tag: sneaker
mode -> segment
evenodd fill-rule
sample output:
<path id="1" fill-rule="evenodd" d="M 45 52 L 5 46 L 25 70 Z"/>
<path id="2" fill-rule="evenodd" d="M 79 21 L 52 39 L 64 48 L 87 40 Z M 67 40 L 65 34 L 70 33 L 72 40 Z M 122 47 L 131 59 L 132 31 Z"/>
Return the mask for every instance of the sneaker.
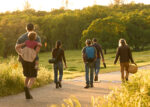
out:
<path id="1" fill-rule="evenodd" d="M 88 84 L 83 88 L 89 88 L 89 84 Z"/>
<path id="2" fill-rule="evenodd" d="M 98 81 L 98 75 L 95 75 L 94 81 Z"/>
<path id="3" fill-rule="evenodd" d="M 31 95 L 29 90 L 28 87 L 24 87 L 25 95 L 26 99 L 33 99 L 32 95 Z"/>
<path id="4" fill-rule="evenodd" d="M 56 89 L 59 88 L 59 84 L 57 82 L 56 85 Z"/>
<path id="5" fill-rule="evenodd" d="M 94 87 L 93 84 L 93 83 L 90 84 L 91 86 L 92 89 Z"/>
<path id="6" fill-rule="evenodd" d="M 62 88 L 62 86 L 61 82 L 58 82 L 59 87 Z"/>

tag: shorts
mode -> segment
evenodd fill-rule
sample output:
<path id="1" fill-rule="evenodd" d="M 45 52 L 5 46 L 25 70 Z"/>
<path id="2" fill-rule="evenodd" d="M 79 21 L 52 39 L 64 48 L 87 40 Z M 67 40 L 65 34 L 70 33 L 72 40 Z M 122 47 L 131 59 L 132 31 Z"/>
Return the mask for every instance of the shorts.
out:
<path id="1" fill-rule="evenodd" d="M 21 58 L 21 63 L 23 68 L 23 72 L 24 76 L 30 78 L 37 77 L 37 69 L 35 69 L 35 59 L 33 62 L 29 62 L 25 61 Z"/>

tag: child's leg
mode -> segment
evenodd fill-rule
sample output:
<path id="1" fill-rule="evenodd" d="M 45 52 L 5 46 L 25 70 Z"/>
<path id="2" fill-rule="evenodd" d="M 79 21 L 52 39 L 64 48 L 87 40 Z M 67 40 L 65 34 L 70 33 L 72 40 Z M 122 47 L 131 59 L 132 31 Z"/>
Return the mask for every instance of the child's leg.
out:
<path id="1" fill-rule="evenodd" d="M 39 63 L 37 59 L 35 62 L 35 69 L 39 69 L 38 68 Z"/>

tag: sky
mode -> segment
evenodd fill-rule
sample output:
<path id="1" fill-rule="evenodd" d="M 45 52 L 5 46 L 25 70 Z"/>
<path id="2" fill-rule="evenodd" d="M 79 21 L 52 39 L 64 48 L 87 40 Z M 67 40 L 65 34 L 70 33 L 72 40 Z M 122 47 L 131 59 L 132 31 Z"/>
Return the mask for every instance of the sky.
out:
<path id="1" fill-rule="evenodd" d="M 36 10 L 47 11 L 51 11 L 53 9 L 58 9 L 63 6 L 64 6 L 64 1 L 66 0 L 28 0 L 29 4 L 30 2 L 31 8 L 32 8 Z M 94 1 L 96 1 L 96 4 L 101 5 L 109 5 L 113 0 L 69 0 L 69 3 L 68 8 L 71 9 L 81 9 L 88 6 L 92 6 L 94 3 Z M 0 12 L 12 11 L 19 10 L 23 10 L 24 6 L 26 0 L 1 0 L 0 7 Z M 139 3 L 150 4 L 150 0 L 125 0 L 126 2 L 128 1 L 128 3 L 132 1 L 136 2 L 134 3 Z"/>

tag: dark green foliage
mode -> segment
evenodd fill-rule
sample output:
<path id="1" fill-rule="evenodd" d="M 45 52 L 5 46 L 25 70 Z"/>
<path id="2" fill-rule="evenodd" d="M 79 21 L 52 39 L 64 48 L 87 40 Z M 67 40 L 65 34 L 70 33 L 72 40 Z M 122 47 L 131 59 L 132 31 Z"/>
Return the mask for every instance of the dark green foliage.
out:
<path id="1" fill-rule="evenodd" d="M 117 47 L 118 43 L 118 39 L 121 37 L 127 39 L 128 44 L 132 46 L 135 50 L 139 50 L 144 49 L 145 46 L 149 44 L 150 38 L 149 40 L 150 31 L 149 29 L 150 25 L 150 6 L 148 5 L 131 3 L 127 5 L 109 6 L 100 6 L 96 5 L 92 7 L 88 7 L 81 10 L 71 10 L 57 9 L 50 12 L 40 11 L 36 11 L 33 9 L 29 9 L 22 11 L 16 11 L 12 12 L 0 13 L 0 32 L 4 39 L 4 43 L 1 43 L 4 48 L 2 52 L 3 56 L 6 57 L 11 54 L 15 54 L 15 50 L 14 48 L 16 41 L 19 36 L 25 32 L 25 27 L 28 22 L 35 24 L 36 29 L 42 40 L 43 47 L 42 47 L 41 51 L 48 51 L 52 49 L 55 45 L 55 41 L 59 39 L 63 42 L 63 47 L 66 49 L 81 49 L 82 45 L 86 38 L 91 38 L 95 37 L 99 39 L 97 40 L 102 43 L 102 45 L 105 49 Z"/>

